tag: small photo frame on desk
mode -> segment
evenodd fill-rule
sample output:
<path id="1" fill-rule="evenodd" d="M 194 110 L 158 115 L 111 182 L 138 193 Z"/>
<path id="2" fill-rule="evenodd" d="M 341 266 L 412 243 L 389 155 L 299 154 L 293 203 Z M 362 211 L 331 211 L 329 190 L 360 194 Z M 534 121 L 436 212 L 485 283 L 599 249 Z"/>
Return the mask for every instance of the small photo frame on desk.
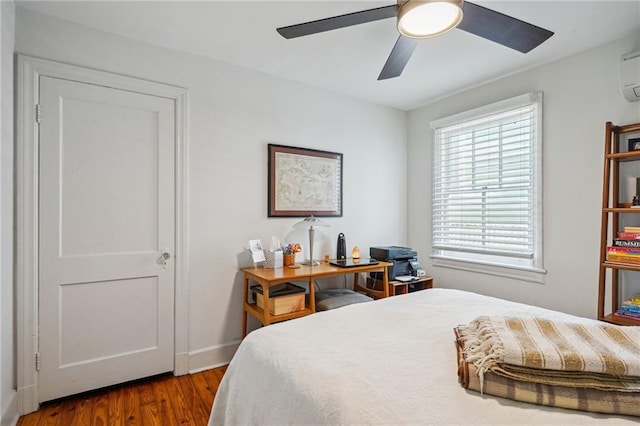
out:
<path id="1" fill-rule="evenodd" d="M 249 240 L 249 246 L 253 262 L 256 263 L 263 262 L 266 260 L 264 252 L 262 246 L 261 240 L 257 239 L 253 240 Z"/>
<path id="2" fill-rule="evenodd" d="M 268 217 L 307 217 L 312 215 L 318 217 L 342 217 L 342 186 L 343 154 L 339 153 L 272 144 L 268 144 Z"/>
<path id="3" fill-rule="evenodd" d="M 630 138 L 628 141 L 628 151 L 640 151 L 640 138 Z"/>

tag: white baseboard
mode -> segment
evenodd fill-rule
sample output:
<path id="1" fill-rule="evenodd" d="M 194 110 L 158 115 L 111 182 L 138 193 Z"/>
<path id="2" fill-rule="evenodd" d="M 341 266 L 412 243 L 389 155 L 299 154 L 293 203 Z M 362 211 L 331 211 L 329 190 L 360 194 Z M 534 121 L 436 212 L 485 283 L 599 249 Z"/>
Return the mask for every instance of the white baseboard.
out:
<path id="1" fill-rule="evenodd" d="M 174 363 L 174 375 L 178 376 L 188 374 L 189 372 L 189 355 L 187 352 L 175 354 Z"/>
<path id="2" fill-rule="evenodd" d="M 37 395 L 37 388 L 34 384 L 26 387 L 18 389 L 18 414 L 23 415 L 39 410 L 39 405 Z"/>
<path id="3" fill-rule="evenodd" d="M 242 340 L 237 340 L 225 344 L 213 346 L 193 351 L 189 353 L 189 373 L 194 373 L 228 364 L 233 357 L 241 341 Z"/>
<path id="4" fill-rule="evenodd" d="M 7 403 L 3 407 L 2 413 L 0 419 L 0 426 L 15 426 L 17 423 L 19 418 L 17 406 L 17 392 L 13 391 L 9 397 Z"/>

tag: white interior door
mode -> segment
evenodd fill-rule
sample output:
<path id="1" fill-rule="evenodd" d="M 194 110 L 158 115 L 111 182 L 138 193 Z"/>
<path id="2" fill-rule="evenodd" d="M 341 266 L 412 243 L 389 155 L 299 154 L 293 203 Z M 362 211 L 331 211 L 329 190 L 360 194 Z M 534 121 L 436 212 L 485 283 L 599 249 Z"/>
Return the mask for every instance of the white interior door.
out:
<path id="1" fill-rule="evenodd" d="M 174 100 L 51 77 L 40 77 L 40 103 L 41 107 L 39 185 L 39 304 L 38 309 L 40 362 L 38 396 L 40 402 L 130 380 L 173 370 L 174 350 L 174 244 L 175 212 L 174 181 L 175 117 Z M 158 260 L 165 248 L 170 257 L 164 265 Z"/>

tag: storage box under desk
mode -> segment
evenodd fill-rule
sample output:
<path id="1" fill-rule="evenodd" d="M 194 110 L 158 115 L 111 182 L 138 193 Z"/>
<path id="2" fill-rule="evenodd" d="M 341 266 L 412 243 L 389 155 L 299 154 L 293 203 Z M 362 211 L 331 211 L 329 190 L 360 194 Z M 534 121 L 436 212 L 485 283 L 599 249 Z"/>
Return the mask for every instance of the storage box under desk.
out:
<path id="1" fill-rule="evenodd" d="M 269 310 L 272 315 L 278 315 L 301 311 L 305 309 L 305 288 L 289 283 L 285 283 L 277 286 L 270 287 L 269 292 L 270 296 L 269 306 Z M 257 285 L 251 286 L 251 288 L 254 300 L 260 309 L 264 309 L 264 299 L 262 286 Z"/>

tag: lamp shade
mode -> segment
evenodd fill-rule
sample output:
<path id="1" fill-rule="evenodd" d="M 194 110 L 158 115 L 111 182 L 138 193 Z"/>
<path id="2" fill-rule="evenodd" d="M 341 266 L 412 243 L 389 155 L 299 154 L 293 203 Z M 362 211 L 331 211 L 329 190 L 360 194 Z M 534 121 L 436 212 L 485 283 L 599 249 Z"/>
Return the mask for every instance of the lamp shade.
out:
<path id="1" fill-rule="evenodd" d="M 444 33 L 456 27 L 462 19 L 463 15 L 462 6 L 463 0 L 408 0 L 398 8 L 397 23 L 397 27 L 399 32 L 403 35 L 410 38 L 427 38 L 436 36 Z"/>
<path id="2" fill-rule="evenodd" d="M 329 227 L 329 225 L 313 215 L 306 218 L 301 221 L 296 223 L 293 227 L 296 228 L 308 228 L 311 226 L 318 226 Z"/>

